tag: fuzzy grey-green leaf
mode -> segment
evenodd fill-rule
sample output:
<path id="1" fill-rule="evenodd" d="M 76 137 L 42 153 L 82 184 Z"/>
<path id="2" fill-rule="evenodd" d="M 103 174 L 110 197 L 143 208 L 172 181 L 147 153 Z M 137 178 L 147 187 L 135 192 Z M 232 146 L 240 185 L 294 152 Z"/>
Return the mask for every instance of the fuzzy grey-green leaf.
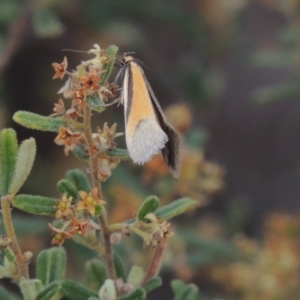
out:
<path id="1" fill-rule="evenodd" d="M 163 207 L 158 209 L 155 213 L 156 215 L 161 217 L 166 220 L 175 217 L 179 215 L 195 208 L 199 206 L 199 202 L 193 199 L 186 197 L 179 199 Z"/>
<path id="2" fill-rule="evenodd" d="M 199 298 L 199 291 L 196 285 L 194 284 L 186 284 L 179 280 L 173 280 L 171 283 L 172 288 L 174 293 L 176 297 L 175 300 L 198 300 Z"/>
<path id="3" fill-rule="evenodd" d="M 162 285 L 162 281 L 161 277 L 157 276 L 158 277 L 154 277 L 149 280 L 144 286 L 143 284 L 143 288 L 146 292 L 146 293 L 150 292 L 150 291 L 155 289 Z"/>
<path id="4" fill-rule="evenodd" d="M 149 213 L 154 213 L 158 208 L 160 204 L 160 199 L 155 196 L 149 196 L 143 203 L 139 210 L 137 214 L 137 219 L 139 220 L 143 220 L 145 216 Z"/>
<path id="5" fill-rule="evenodd" d="M 128 284 L 131 284 L 136 287 L 140 287 L 144 277 L 145 273 L 145 271 L 140 267 L 136 265 L 133 265 L 129 273 L 127 281 Z"/>
<path id="6" fill-rule="evenodd" d="M 26 212 L 34 214 L 43 215 L 47 215 L 51 216 L 55 215 L 56 209 L 55 210 L 55 205 L 57 201 L 55 198 L 51 198 L 47 197 L 31 195 L 20 194 L 15 196 L 12 200 L 12 205 L 17 208 Z"/>
<path id="7" fill-rule="evenodd" d="M 107 278 L 107 274 L 106 267 L 103 261 L 99 259 L 96 258 L 86 262 L 85 267 L 85 274 L 87 285 L 91 290 L 95 291 L 99 291 L 100 287 L 102 286 L 104 282 Z"/>
<path id="8" fill-rule="evenodd" d="M 36 300 L 52 300 L 55 295 L 59 296 L 56 298 L 59 299 L 60 299 L 59 295 L 60 291 L 61 282 L 57 281 L 54 281 L 51 283 L 45 288 L 37 295 Z"/>
<path id="9" fill-rule="evenodd" d="M 66 193 L 68 197 L 72 197 L 73 199 L 77 199 L 79 196 L 78 192 L 76 188 L 70 181 L 66 179 L 61 179 L 57 184 L 57 186 L 59 190 L 62 194 Z"/>
<path id="10" fill-rule="evenodd" d="M 88 193 L 91 191 L 91 186 L 89 180 L 87 176 L 82 170 L 78 169 L 74 169 L 67 172 L 66 177 L 75 187 L 78 191 L 82 190 Z"/>
<path id="11" fill-rule="evenodd" d="M 15 169 L 11 184 L 9 189 L 9 193 L 13 196 L 17 194 L 17 193 L 24 183 L 28 176 L 32 168 L 34 161 L 36 153 L 36 143 L 34 138 L 29 138 L 21 143 L 18 152 L 17 160 L 15 165 Z"/>
<path id="12" fill-rule="evenodd" d="M 144 289 L 143 288 L 139 288 L 135 290 L 135 291 L 128 295 L 126 295 L 120 298 L 120 300 L 145 300 L 146 298 L 146 293 Z"/>
<path id="13" fill-rule="evenodd" d="M 76 282 L 69 280 L 68 281 L 64 281 L 61 286 L 61 290 L 63 295 L 72 300 L 80 300 L 87 299 L 94 296 L 96 297 L 97 295 L 98 294 L 88 289 L 84 286 Z"/>
<path id="14" fill-rule="evenodd" d="M 110 45 L 110 46 L 106 48 L 105 54 L 106 54 L 108 58 L 107 62 L 105 62 L 103 66 L 103 70 L 105 70 L 101 77 L 101 83 L 102 87 L 107 81 L 111 73 L 114 66 L 115 58 L 116 55 L 119 49 L 118 47 L 114 45 Z"/>
<path id="15" fill-rule="evenodd" d="M 17 140 L 16 133 L 13 129 L 3 129 L 0 134 L 0 191 L 1 195 L 7 195 L 11 182 L 14 172 L 17 156 L 18 148 L 18 144 Z"/>
<path id="16" fill-rule="evenodd" d="M 73 154 L 78 158 L 82 160 L 83 160 L 87 161 L 85 160 L 89 159 L 89 156 L 82 145 L 76 145 L 72 151 Z"/>
<path id="17" fill-rule="evenodd" d="M 37 265 L 36 270 L 37 278 L 40 279 L 45 286 L 49 285 L 51 282 L 63 280 L 66 270 L 66 259 L 67 261 L 65 249 L 61 247 L 54 247 L 40 252 L 37 258 Z"/>
<path id="18" fill-rule="evenodd" d="M 127 281 L 125 269 L 123 265 L 122 259 L 121 258 L 119 254 L 115 251 L 114 250 L 113 257 L 114 265 L 116 273 L 117 278 L 122 278 L 123 280 L 123 282 L 125 282 Z"/>
<path id="19" fill-rule="evenodd" d="M 39 292 L 41 292 L 43 288 L 43 285 L 41 281 L 37 279 L 26 279 L 22 278 L 20 282 L 20 287 L 24 300 L 30 300 L 35 299 Z"/>
<path id="20" fill-rule="evenodd" d="M 130 157 L 127 149 L 123 149 L 115 148 L 116 149 L 108 150 L 107 149 L 106 154 L 110 157 L 114 158 L 118 158 L 122 160 L 126 160 Z"/>
<path id="21" fill-rule="evenodd" d="M 66 126 L 66 122 L 60 117 L 53 118 L 39 115 L 34 113 L 23 111 L 19 111 L 14 114 L 13 119 L 14 121 L 23 126 L 32 129 L 44 131 L 57 132 L 59 131 L 60 127 L 65 126 Z"/>
<path id="22" fill-rule="evenodd" d="M 99 113 L 105 110 L 106 107 L 104 101 L 101 99 L 100 99 L 98 95 L 90 95 L 86 97 L 86 102 L 90 109 L 94 111 L 99 112 Z"/>

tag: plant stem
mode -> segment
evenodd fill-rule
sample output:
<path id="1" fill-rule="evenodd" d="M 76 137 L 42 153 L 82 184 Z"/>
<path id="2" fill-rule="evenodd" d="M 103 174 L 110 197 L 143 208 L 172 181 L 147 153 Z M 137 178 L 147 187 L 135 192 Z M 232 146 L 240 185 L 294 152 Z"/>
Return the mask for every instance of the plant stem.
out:
<path id="1" fill-rule="evenodd" d="M 143 280 L 142 285 L 146 284 L 151 278 L 158 274 L 158 273 L 160 269 L 163 255 L 165 247 L 167 244 L 167 238 L 163 238 L 157 246 L 156 245 L 155 251 L 150 264 L 147 272 Z"/>
<path id="2" fill-rule="evenodd" d="M 93 145 L 93 141 L 91 127 L 91 111 L 87 104 L 84 111 L 84 132 L 87 144 L 89 148 L 90 156 L 90 163 L 92 183 L 93 187 L 97 187 L 98 193 L 98 197 L 103 200 L 103 195 L 102 191 L 101 182 L 98 177 L 98 158 L 92 155 Z M 105 252 L 104 258 L 105 258 L 107 270 L 110 279 L 116 280 L 116 276 L 113 259 L 112 246 L 110 240 L 110 232 L 108 228 L 106 217 L 104 214 L 98 217 L 100 222 L 104 242 Z"/>
<path id="3" fill-rule="evenodd" d="M 16 263 L 17 267 L 20 277 L 24 277 L 25 279 L 29 279 L 28 265 L 26 261 L 25 260 L 18 242 L 17 239 L 13 225 L 11 212 L 11 208 L 10 203 L 11 199 L 10 195 L 8 195 L 1 198 L 2 213 L 7 236 L 11 241 L 11 248 L 14 254 L 16 259 Z"/>

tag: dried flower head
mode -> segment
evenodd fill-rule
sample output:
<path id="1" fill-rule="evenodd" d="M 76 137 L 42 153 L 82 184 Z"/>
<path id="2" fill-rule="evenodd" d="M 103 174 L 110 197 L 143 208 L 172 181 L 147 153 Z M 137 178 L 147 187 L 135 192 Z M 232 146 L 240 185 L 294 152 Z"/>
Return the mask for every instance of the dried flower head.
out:
<path id="1" fill-rule="evenodd" d="M 55 70 L 55 76 L 54 74 L 53 79 L 59 78 L 62 79 L 64 78 L 67 68 L 68 64 L 67 59 L 68 58 L 64 57 L 63 62 L 59 64 L 60 63 L 52 63 L 52 65 Z"/>
<path id="2" fill-rule="evenodd" d="M 73 218 L 72 221 L 71 228 L 68 232 L 73 235 L 75 234 L 86 235 L 87 231 L 88 220 L 81 221 L 76 218 Z"/>
<path id="3" fill-rule="evenodd" d="M 79 118 L 81 118 L 84 116 L 78 112 L 75 108 L 71 108 L 67 110 L 65 114 L 66 117 L 71 119 L 75 121 Z"/>
<path id="4" fill-rule="evenodd" d="M 52 232 L 52 233 L 54 236 L 52 240 L 52 244 L 58 244 L 56 245 L 60 246 L 64 243 L 65 239 L 69 239 L 72 238 L 72 234 L 61 229 L 59 229 L 55 227 L 51 224 L 48 224 L 48 226 Z"/>
<path id="5" fill-rule="evenodd" d="M 171 224 L 164 220 L 158 217 L 154 214 L 153 213 L 149 213 L 144 217 L 143 221 L 139 221 L 138 227 L 144 232 L 148 233 L 150 236 L 150 238 L 145 240 L 144 243 L 145 246 L 150 246 L 154 247 L 158 244 L 164 239 L 167 239 L 173 235 L 173 234 L 170 229 Z"/>
<path id="6" fill-rule="evenodd" d="M 82 133 L 80 132 L 72 132 L 72 130 L 64 127 L 61 127 L 58 135 L 55 139 L 54 142 L 58 145 L 65 145 L 65 155 L 68 155 L 69 151 L 74 149 L 76 145 L 77 145 L 81 144 L 84 140 L 84 137 Z"/>
<path id="7" fill-rule="evenodd" d="M 58 116 L 59 116 L 64 114 L 65 112 L 65 107 L 64 103 L 62 99 L 60 99 L 59 98 L 58 103 L 53 104 L 55 105 L 53 111 L 55 112 L 49 116 L 51 117 Z"/>
<path id="8" fill-rule="evenodd" d="M 99 89 L 100 88 L 99 81 L 100 83 L 100 78 L 98 75 L 94 74 L 87 74 L 89 75 L 85 75 L 81 77 L 80 78 L 80 82 L 83 90 L 94 90 L 94 91 Z"/>

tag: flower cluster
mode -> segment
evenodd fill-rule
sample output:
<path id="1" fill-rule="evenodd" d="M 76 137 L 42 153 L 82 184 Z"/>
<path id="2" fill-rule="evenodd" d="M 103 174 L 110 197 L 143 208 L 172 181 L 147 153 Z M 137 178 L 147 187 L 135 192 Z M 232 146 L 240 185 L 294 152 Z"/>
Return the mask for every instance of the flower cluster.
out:
<path id="1" fill-rule="evenodd" d="M 143 221 L 139 221 L 135 226 L 137 226 L 143 233 L 147 233 L 144 236 L 144 246 L 150 246 L 154 248 L 155 247 L 164 239 L 167 239 L 173 235 L 173 234 L 170 229 L 171 224 L 152 213 L 148 213 L 144 218 Z"/>
<path id="2" fill-rule="evenodd" d="M 97 190 L 95 187 L 89 194 L 84 191 L 79 191 L 79 195 L 78 199 L 74 199 L 64 194 L 60 200 L 58 200 L 55 207 L 56 211 L 55 215 L 56 219 L 61 220 L 61 226 L 58 228 L 49 223 L 48 225 L 54 236 L 52 240 L 52 244 L 62 245 L 66 238 L 67 239 L 72 238 L 75 234 L 79 234 L 85 236 L 89 231 L 101 229 L 90 217 L 91 216 L 98 215 L 102 214 L 104 209 L 103 206 L 105 203 L 103 200 L 98 198 L 97 194 Z"/>
<path id="3" fill-rule="evenodd" d="M 92 49 L 88 52 L 96 56 L 94 58 L 83 62 L 72 72 L 67 71 L 68 64 L 66 56 L 62 63 L 53 63 L 52 65 L 55 71 L 54 79 L 58 78 L 63 79 L 68 75 L 68 79 L 58 93 L 63 95 L 65 99 L 71 99 L 71 104 L 70 108 L 66 109 L 63 99 L 59 99 L 54 108 L 54 113 L 50 115 L 53 117 L 61 117 L 67 125 L 60 128 L 58 134 L 54 140 L 56 144 L 64 146 L 65 155 L 68 155 L 70 151 L 81 158 L 84 156 L 88 157 L 93 156 L 98 158 L 99 169 L 98 176 L 100 180 L 105 181 L 111 174 L 111 169 L 115 168 L 121 160 L 117 158 L 112 158 L 107 155 L 105 151 L 114 149 L 116 146 L 114 139 L 122 134 L 116 132 L 116 124 L 109 128 L 105 122 L 103 129 L 98 129 L 96 133 L 92 135 L 92 141 L 88 142 L 84 130 L 86 127 L 86 119 L 90 117 L 92 110 L 100 112 L 105 109 L 106 102 L 111 99 L 116 98 L 117 89 L 117 85 L 110 85 L 103 77 L 107 71 L 105 66 L 109 59 L 105 52 L 101 50 L 98 45 L 94 45 L 94 49 Z"/>

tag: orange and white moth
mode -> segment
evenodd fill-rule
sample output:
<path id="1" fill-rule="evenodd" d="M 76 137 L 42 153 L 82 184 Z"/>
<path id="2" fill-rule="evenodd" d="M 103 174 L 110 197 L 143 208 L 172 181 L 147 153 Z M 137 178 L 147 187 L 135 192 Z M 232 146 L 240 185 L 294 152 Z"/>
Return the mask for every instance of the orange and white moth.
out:
<path id="1" fill-rule="evenodd" d="M 120 98 L 120 102 L 124 105 L 125 121 L 126 142 L 130 157 L 135 163 L 142 164 L 150 160 L 153 156 L 161 151 L 165 162 L 173 176 L 178 178 L 180 173 L 180 158 L 179 137 L 167 120 L 154 94 L 152 89 L 145 76 L 144 72 L 139 63 L 136 59 L 129 55 L 124 55 L 122 62 L 122 67 L 119 74 L 122 78 L 122 84 Z"/>

